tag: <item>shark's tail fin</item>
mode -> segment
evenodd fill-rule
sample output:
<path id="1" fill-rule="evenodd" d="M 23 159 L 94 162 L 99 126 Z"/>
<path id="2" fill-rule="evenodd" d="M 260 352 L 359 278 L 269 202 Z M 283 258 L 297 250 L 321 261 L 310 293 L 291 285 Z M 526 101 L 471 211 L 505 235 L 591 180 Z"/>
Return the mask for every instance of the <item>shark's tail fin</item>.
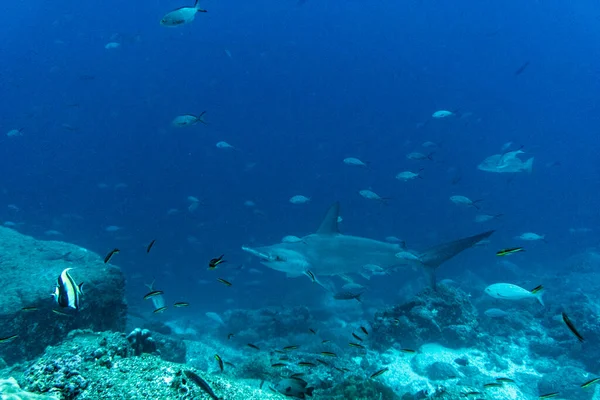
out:
<path id="1" fill-rule="evenodd" d="M 452 258 L 463 251 L 473 246 L 477 243 L 493 234 L 495 230 L 491 230 L 480 234 L 461 239 L 435 246 L 420 254 L 420 260 L 423 265 L 430 268 L 436 268 L 446 261 Z"/>
<path id="2" fill-rule="evenodd" d="M 457 240 L 432 247 L 421 254 L 419 258 L 422 265 L 427 269 L 430 276 L 431 285 L 435 290 L 436 286 L 436 282 L 435 271 L 440 265 L 465 250 L 473 246 L 482 240 L 490 236 L 495 231 L 491 230 L 480 234 Z"/>

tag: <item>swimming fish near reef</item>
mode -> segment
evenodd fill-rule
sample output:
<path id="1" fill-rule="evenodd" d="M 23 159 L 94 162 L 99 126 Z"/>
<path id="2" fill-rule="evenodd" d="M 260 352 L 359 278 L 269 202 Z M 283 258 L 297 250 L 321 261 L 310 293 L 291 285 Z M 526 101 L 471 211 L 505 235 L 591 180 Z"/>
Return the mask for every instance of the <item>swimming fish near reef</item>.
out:
<path id="1" fill-rule="evenodd" d="M 158 308 L 153 311 L 153 313 L 157 314 L 160 313 L 164 312 L 167 308 L 168 307 L 164 306 L 159 308 Z"/>
<path id="2" fill-rule="evenodd" d="M 312 396 L 315 387 L 309 387 L 307 382 L 300 378 L 285 378 L 278 382 L 276 386 L 275 385 L 275 390 L 280 393 L 287 397 L 297 398 L 300 399 L 304 399 L 308 396 Z"/>
<path id="3" fill-rule="evenodd" d="M 223 284 L 229 287 L 232 286 L 232 285 L 233 284 L 228 281 L 222 278 L 218 278 L 217 280 Z"/>
<path id="4" fill-rule="evenodd" d="M 213 390 L 207 382 L 197 374 L 190 370 L 185 370 L 184 375 L 191 381 L 201 388 L 214 400 L 221 400 L 214 392 Z"/>
<path id="5" fill-rule="evenodd" d="M 557 392 L 551 392 L 553 393 L 549 393 L 541 395 L 540 395 L 538 399 L 542 400 L 556 397 L 561 393 Z"/>
<path id="6" fill-rule="evenodd" d="M 248 343 L 247 346 L 251 348 L 256 350 L 260 350 L 261 349 L 257 346 L 251 343 Z"/>
<path id="7" fill-rule="evenodd" d="M 29 312 L 38 311 L 38 307 L 32 306 L 27 306 L 29 307 L 24 307 L 20 310 L 24 312 Z"/>
<path id="8" fill-rule="evenodd" d="M 489 308 L 491 309 L 487 309 L 484 313 L 487 317 L 494 318 L 503 318 L 508 316 L 509 315 L 507 312 L 497 308 Z"/>
<path id="9" fill-rule="evenodd" d="M 511 173 L 528 172 L 531 174 L 534 160 L 533 156 L 524 162 L 517 156 L 524 153 L 521 149 L 516 151 L 509 152 L 502 154 L 496 154 L 488 157 L 479 164 L 477 168 L 480 170 L 487 172 L 500 173 Z"/>
<path id="10" fill-rule="evenodd" d="M 189 303 L 185 302 L 175 302 L 173 306 L 177 308 L 189 307 Z"/>
<path id="11" fill-rule="evenodd" d="M 542 297 L 544 290 L 543 286 L 541 285 L 535 288 L 530 291 L 516 285 L 507 283 L 497 283 L 489 286 L 485 289 L 485 293 L 493 297 L 498 299 L 515 300 L 534 298 L 544 307 L 544 303 Z"/>
<path id="12" fill-rule="evenodd" d="M 219 265 L 226 262 L 226 260 L 223 260 L 224 254 L 223 254 L 219 256 L 219 257 L 211 259 L 209 263 L 209 268 L 207 269 L 211 270 L 216 269 L 218 265 Z"/>
<path id="13" fill-rule="evenodd" d="M 116 248 L 112 250 L 105 256 L 104 261 L 105 264 L 109 262 L 111 262 L 110 261 L 114 255 L 119 253 L 121 251 L 117 248 Z"/>
<path id="14" fill-rule="evenodd" d="M 571 320 L 569 318 L 566 313 L 563 312 L 561 315 L 564 322 L 572 333 L 574 334 L 579 341 L 580 342 L 584 342 L 584 338 L 583 337 L 578 331 L 575 327 Z"/>
<path id="15" fill-rule="evenodd" d="M 337 354 L 332 352 L 326 351 L 324 351 L 320 353 L 322 356 L 333 357 L 337 357 Z"/>
<path id="16" fill-rule="evenodd" d="M 17 334 L 9 336 L 0 338 L 0 344 L 3 343 L 7 343 L 17 338 L 18 336 Z"/>
<path id="17" fill-rule="evenodd" d="M 580 385 L 581 388 L 585 388 L 590 387 L 590 386 L 599 382 L 600 382 L 600 378 L 597 377 L 597 378 L 592 379 Z"/>
<path id="18" fill-rule="evenodd" d="M 163 16 L 160 22 L 162 26 L 170 27 L 174 27 L 189 23 L 191 23 L 195 18 L 197 13 L 201 12 L 206 13 L 207 11 L 200 8 L 199 1 L 200 0 L 196 0 L 194 7 L 181 7 L 170 12 Z"/>
<path id="19" fill-rule="evenodd" d="M 366 163 L 359 159 L 354 157 L 343 158 L 343 163 L 347 165 L 354 166 L 362 167 L 366 167 L 368 166 L 367 163 Z"/>
<path id="20" fill-rule="evenodd" d="M 202 111 L 199 115 L 186 114 L 175 117 L 172 122 L 172 125 L 178 127 L 185 127 L 195 125 L 198 123 L 206 124 L 204 117 L 206 111 Z M 193 198 L 197 201 L 191 201 L 194 203 L 199 203 L 199 199 Z"/>
<path id="21" fill-rule="evenodd" d="M 366 335 L 368 335 L 369 334 L 366 328 L 362 326 L 360 326 L 361 331 Z"/>
<path id="22" fill-rule="evenodd" d="M 80 306 L 80 298 L 83 293 L 81 289 L 84 283 L 77 285 L 69 273 L 72 268 L 67 268 L 61 272 L 57 280 L 57 284 L 55 291 L 52 295 L 59 306 L 65 308 L 71 308 L 78 310 Z"/>
<path id="23" fill-rule="evenodd" d="M 223 372 L 224 368 L 224 364 L 222 359 L 221 358 L 218 354 L 215 354 L 214 357 L 218 363 L 219 367 L 221 372 Z"/>
<path id="24" fill-rule="evenodd" d="M 155 290 L 146 294 L 143 298 L 145 300 L 147 300 L 153 297 L 163 295 L 164 293 L 164 292 L 159 290 Z"/>
<path id="25" fill-rule="evenodd" d="M 155 239 L 151 241 L 148 245 L 146 249 L 146 251 L 148 254 L 154 245 L 156 241 L 156 239 Z"/>
<path id="26" fill-rule="evenodd" d="M 496 253 L 497 256 L 505 256 L 517 253 L 518 252 L 523 252 L 526 250 L 522 247 L 517 247 L 515 248 L 509 248 L 501 250 Z"/>
<path id="27" fill-rule="evenodd" d="M 383 374 L 389 370 L 389 368 L 383 368 L 370 375 L 370 379 L 373 379 Z"/>

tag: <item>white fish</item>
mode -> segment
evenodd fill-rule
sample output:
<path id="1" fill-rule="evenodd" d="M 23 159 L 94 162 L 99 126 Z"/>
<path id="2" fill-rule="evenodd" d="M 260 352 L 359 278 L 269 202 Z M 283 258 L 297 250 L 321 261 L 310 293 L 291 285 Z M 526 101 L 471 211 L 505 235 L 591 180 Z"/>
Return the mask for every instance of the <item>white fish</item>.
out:
<path id="1" fill-rule="evenodd" d="M 218 141 L 220 142 L 216 143 L 216 147 L 220 149 L 234 149 L 234 146 L 233 146 L 228 143 L 224 141 Z"/>
<path id="2" fill-rule="evenodd" d="M 21 128 L 17 129 L 13 129 L 7 132 L 6 135 L 6 136 L 11 137 L 16 137 L 23 136 L 23 129 Z"/>
<path id="3" fill-rule="evenodd" d="M 354 166 L 366 167 L 368 166 L 367 163 L 366 163 L 359 159 L 354 157 L 349 157 L 343 159 L 344 164 Z"/>
<path id="4" fill-rule="evenodd" d="M 118 226 L 112 225 L 108 226 L 105 229 L 106 232 L 116 232 L 121 230 L 122 228 Z"/>
<path id="5" fill-rule="evenodd" d="M 205 111 L 203 112 L 196 116 L 197 115 L 188 114 L 180 115 L 174 118 L 171 125 L 178 127 L 185 127 L 194 125 L 200 123 L 206 124 L 204 119 Z"/>
<path id="6" fill-rule="evenodd" d="M 422 146 L 428 148 L 434 148 L 439 146 L 434 142 L 430 141 L 427 141 L 423 143 L 422 142 Z"/>
<path id="7" fill-rule="evenodd" d="M 520 235 L 515 237 L 515 239 L 518 239 L 526 241 L 536 241 L 541 240 L 545 242 L 546 242 L 545 237 L 545 235 L 541 235 L 531 232 L 525 232 L 527 233 L 523 233 Z"/>
<path id="8" fill-rule="evenodd" d="M 487 310 L 483 313 L 487 316 L 491 318 L 503 318 L 508 316 L 509 315 L 507 312 L 497 308 L 492 308 Z"/>
<path id="9" fill-rule="evenodd" d="M 64 235 L 60 232 L 56 230 L 48 230 L 44 232 L 45 235 L 52 236 L 60 236 Z"/>
<path id="10" fill-rule="evenodd" d="M 497 214 L 493 215 L 485 214 L 478 214 L 477 216 L 476 214 L 474 221 L 478 223 L 481 223 L 490 221 L 498 218 L 502 216 L 504 214 Z"/>
<path id="11" fill-rule="evenodd" d="M 188 196 L 187 199 L 189 202 L 194 203 L 199 203 L 200 201 L 197 197 L 193 196 Z"/>
<path id="12" fill-rule="evenodd" d="M 465 196 L 457 195 L 455 195 L 450 197 L 450 201 L 458 205 L 471 206 L 477 208 L 475 209 L 479 209 L 477 203 L 483 201 L 480 199 L 481 200 L 476 200 L 474 201 Z"/>
<path id="13" fill-rule="evenodd" d="M 199 4 L 199 0 L 196 0 L 194 7 L 182 7 L 174 10 L 168 13 L 161 19 L 160 24 L 164 26 L 170 27 L 174 27 L 178 26 L 192 22 L 195 18 L 197 13 L 202 12 L 208 12 L 205 10 L 200 8 Z"/>
<path id="14" fill-rule="evenodd" d="M 344 220 L 343 219 L 342 216 L 338 216 L 337 218 L 337 222 L 340 223 Z"/>
<path id="15" fill-rule="evenodd" d="M 511 300 L 515 300 L 535 298 L 544 307 L 544 303 L 542 297 L 544 290 L 542 286 L 537 287 L 531 291 L 525 289 L 516 285 L 507 283 L 498 283 L 488 286 L 484 291 L 493 298 Z"/>
<path id="16" fill-rule="evenodd" d="M 590 228 L 570 228 L 569 231 L 572 234 L 583 234 L 592 232 L 592 229 Z"/>
<path id="17" fill-rule="evenodd" d="M 424 169 L 420 169 L 418 172 L 406 171 L 401 172 L 396 175 L 395 178 L 399 180 L 405 181 L 412 180 L 416 178 L 418 178 L 422 179 L 422 177 L 419 173 Z"/>
<path id="18" fill-rule="evenodd" d="M 406 155 L 406 158 L 412 160 L 420 160 L 418 161 L 427 160 L 433 160 L 432 156 L 433 156 L 434 153 L 425 154 L 418 152 L 413 152 Z"/>
<path id="19" fill-rule="evenodd" d="M 292 235 L 286 235 L 288 236 L 284 236 L 281 241 L 283 243 L 296 243 L 303 242 L 303 239 L 299 237 Z"/>
<path id="20" fill-rule="evenodd" d="M 303 204 L 308 203 L 311 199 L 312 198 L 301 195 L 295 195 L 289 199 L 289 202 L 293 204 Z"/>
<path id="21" fill-rule="evenodd" d="M 109 49 L 108 50 L 112 49 L 116 49 L 120 47 L 121 45 L 120 43 L 116 42 L 110 42 L 105 45 L 105 49 Z"/>
<path id="22" fill-rule="evenodd" d="M 450 117 L 455 115 L 453 112 L 445 110 L 437 110 L 439 111 L 435 111 L 432 115 L 432 117 L 438 119 Z"/>
<path id="23" fill-rule="evenodd" d="M 419 257 L 416 255 L 408 251 L 402 251 L 395 254 L 395 257 L 402 260 L 416 261 L 420 261 Z"/>
<path id="24" fill-rule="evenodd" d="M 478 165 L 478 169 L 486 172 L 505 173 L 532 172 L 534 157 L 533 157 L 524 162 L 517 156 L 525 152 L 518 150 L 516 151 L 510 152 L 503 154 L 496 154 L 488 157 Z"/>
<path id="25" fill-rule="evenodd" d="M 376 193 L 370 190 L 364 189 L 366 190 L 361 190 L 357 193 L 361 196 L 366 199 L 380 201 L 385 203 L 390 198 L 384 198 L 380 196 Z"/>
<path id="26" fill-rule="evenodd" d="M 257 204 L 253 201 L 251 200 L 247 200 L 244 202 L 244 206 L 251 208 L 255 207 L 256 205 Z"/>

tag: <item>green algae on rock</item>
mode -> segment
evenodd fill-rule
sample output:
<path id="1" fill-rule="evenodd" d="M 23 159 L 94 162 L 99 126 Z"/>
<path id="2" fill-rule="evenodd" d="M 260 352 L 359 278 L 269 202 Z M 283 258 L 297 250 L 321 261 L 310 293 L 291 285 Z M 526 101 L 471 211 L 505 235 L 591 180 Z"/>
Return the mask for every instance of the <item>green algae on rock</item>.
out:
<path id="1" fill-rule="evenodd" d="M 32 358 L 43 352 L 46 346 L 58 343 L 73 329 L 111 330 L 124 331 L 127 306 L 124 299 L 124 289 L 125 281 L 121 270 L 113 265 L 105 265 L 99 255 L 72 244 L 56 241 L 41 241 L 19 233 L 12 229 L 0 227 L 0 281 L 3 289 L 0 293 L 0 337 L 18 335 L 13 341 L 0 344 L 0 356 L 9 364 Z M 65 268 L 72 268 L 71 273 L 78 282 L 86 282 L 80 310 L 60 309 L 50 295 L 55 289 L 58 276 Z"/>

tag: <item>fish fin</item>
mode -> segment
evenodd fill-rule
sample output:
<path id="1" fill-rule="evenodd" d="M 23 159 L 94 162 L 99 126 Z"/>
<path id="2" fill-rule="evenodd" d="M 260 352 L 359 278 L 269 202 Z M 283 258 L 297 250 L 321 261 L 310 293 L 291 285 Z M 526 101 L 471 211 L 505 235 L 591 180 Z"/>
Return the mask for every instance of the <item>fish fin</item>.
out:
<path id="1" fill-rule="evenodd" d="M 532 157 L 526 161 L 523 169 L 529 173 L 531 173 L 533 165 L 534 157 Z"/>
<path id="2" fill-rule="evenodd" d="M 435 275 L 436 269 L 434 268 L 427 268 L 427 272 L 429 276 L 431 288 L 435 290 L 433 291 L 437 290 L 437 288 L 436 273 Z"/>
<path id="3" fill-rule="evenodd" d="M 495 230 L 491 230 L 486 232 L 447 243 L 435 246 L 423 252 L 419 257 L 422 264 L 427 267 L 436 268 L 446 261 L 452 258 L 463 251 L 473 246 L 477 243 L 493 234 Z"/>
<path id="4" fill-rule="evenodd" d="M 328 210 L 316 233 L 318 234 L 331 235 L 340 233 L 338 225 L 339 210 L 340 206 L 339 202 L 335 202 Z"/>
<path id="5" fill-rule="evenodd" d="M 314 387 L 309 387 L 307 388 L 306 389 L 306 393 L 307 395 L 312 397 L 314 389 Z"/>
<path id="6" fill-rule="evenodd" d="M 81 282 L 78 286 L 78 290 L 80 294 L 84 294 L 83 290 L 82 289 L 82 288 L 84 284 L 84 282 Z"/>
<path id="7" fill-rule="evenodd" d="M 360 303 L 362 303 L 361 296 L 362 296 L 362 292 L 361 294 L 359 294 L 354 298 Z"/>
<path id="8" fill-rule="evenodd" d="M 197 8 L 197 12 L 206 13 L 207 11 L 208 10 L 202 9 Z M 205 124 L 207 124 L 203 121 L 200 121 Z"/>
<path id="9" fill-rule="evenodd" d="M 545 304 L 543 300 L 544 288 L 542 285 L 537 286 L 539 287 L 534 288 L 531 292 L 542 306 L 545 306 Z"/>
<path id="10" fill-rule="evenodd" d="M 407 250 L 408 248 L 405 240 L 402 240 L 399 244 L 400 248 L 403 250 Z"/>

